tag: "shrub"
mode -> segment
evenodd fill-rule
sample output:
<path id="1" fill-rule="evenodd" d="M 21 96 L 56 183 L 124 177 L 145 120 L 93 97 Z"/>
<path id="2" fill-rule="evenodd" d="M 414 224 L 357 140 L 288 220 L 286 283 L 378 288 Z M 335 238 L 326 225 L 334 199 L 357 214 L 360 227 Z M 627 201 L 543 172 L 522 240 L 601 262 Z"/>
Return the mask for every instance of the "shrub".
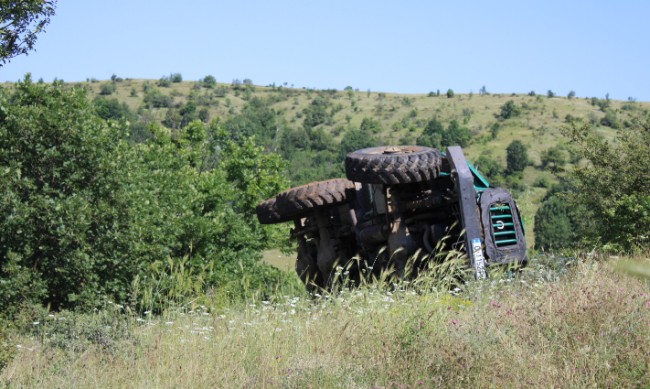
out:
<path id="1" fill-rule="evenodd" d="M 527 148 L 522 142 L 518 140 L 513 140 L 508 146 L 506 150 L 507 154 L 507 167 L 506 171 L 510 174 L 523 171 L 528 164 L 529 163 L 528 159 Z"/>
<path id="2" fill-rule="evenodd" d="M 647 190 L 650 176 L 650 115 L 636 117 L 629 128 L 617 131 L 613 141 L 609 141 L 596 134 L 588 124 L 578 123 L 562 128 L 563 134 L 569 138 L 575 147 L 575 152 L 582 158 L 588 160 L 590 164 L 580 165 L 571 173 L 576 180 L 576 190 L 572 192 L 574 201 L 583 205 L 593 215 L 592 224 L 595 230 L 595 238 L 615 249 L 624 250 L 632 250 L 638 248 L 647 248 L 650 244 L 650 195 Z"/>
<path id="3" fill-rule="evenodd" d="M 588 213 L 584 207 L 574 202 L 568 194 L 576 189 L 575 187 L 567 181 L 563 181 L 559 184 L 554 186 L 550 189 L 542 200 L 541 205 L 536 214 L 534 227 L 535 235 L 535 249 L 550 251 L 573 248 L 579 247 L 583 242 L 583 237 L 588 233 L 587 228 L 589 223 L 584 221 Z"/>
<path id="4" fill-rule="evenodd" d="M 217 85 L 217 81 L 215 77 L 211 75 L 208 75 L 204 77 L 202 81 L 204 87 L 208 88 L 212 88 Z"/>
<path id="5" fill-rule="evenodd" d="M 105 95 L 110 95 L 116 92 L 116 86 L 115 84 L 111 82 L 112 83 L 103 83 L 100 87 L 100 89 L 99 94 L 102 95 L 107 96 Z"/>
<path id="6" fill-rule="evenodd" d="M 96 115 L 95 108 L 84 90 L 55 85 L 33 84 L 28 77 L 10 90 L 0 88 L 0 231 L 0 311 L 2 316 L 15 316 L 22 305 L 36 303 L 56 309 L 97 307 L 106 298 L 116 301 L 144 300 L 143 296 L 131 294 L 134 280 L 145 290 L 160 290 L 157 275 L 172 273 L 182 262 L 203 292 L 245 282 L 238 292 L 259 290 L 282 280 L 259 263 L 261 250 L 277 239 L 276 229 L 258 225 L 254 212 L 256 203 L 282 190 L 285 185 L 282 160 L 276 154 L 265 154 L 249 138 L 237 143 L 225 140 L 219 128 L 208 128 L 196 120 L 173 134 L 154 125 L 151 141 L 140 144 L 128 143 L 128 132 L 113 122 L 106 122 Z M 162 266 L 170 261 L 174 266 Z"/>
<path id="7" fill-rule="evenodd" d="M 520 115 L 521 112 L 521 108 L 515 104 L 513 100 L 508 100 L 502 107 L 501 105 L 500 111 L 498 115 L 496 115 L 497 119 L 506 120 Z"/>
<path id="8" fill-rule="evenodd" d="M 100 294 L 115 294 L 125 299 L 127 291 L 118 280 L 128 276 L 136 263 L 126 256 L 128 238 L 123 234 L 128 222 L 127 204 L 120 186 L 120 177 L 125 174 L 126 162 L 120 139 L 127 134 L 114 127 L 109 127 L 97 116 L 83 89 L 68 89 L 60 85 L 49 86 L 32 83 L 28 77 L 11 92 L 0 91 L 0 191 L 3 195 L 0 211 L 0 257 L 2 261 L 0 291 L 0 309 L 5 312 L 12 310 L 22 301 L 43 301 L 55 308 L 73 303 L 92 304 Z"/>

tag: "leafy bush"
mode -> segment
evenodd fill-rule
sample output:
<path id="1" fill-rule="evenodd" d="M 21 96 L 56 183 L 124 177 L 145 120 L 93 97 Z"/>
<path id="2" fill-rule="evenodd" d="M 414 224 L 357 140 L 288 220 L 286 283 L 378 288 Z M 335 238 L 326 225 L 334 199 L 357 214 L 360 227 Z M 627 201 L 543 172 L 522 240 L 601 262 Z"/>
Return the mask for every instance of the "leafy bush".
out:
<path id="1" fill-rule="evenodd" d="M 513 100 L 509 100 L 502 106 L 501 106 L 499 114 L 495 115 L 498 119 L 505 120 L 521 115 L 521 107 L 515 104 Z"/>
<path id="2" fill-rule="evenodd" d="M 568 158 L 567 154 L 563 147 L 559 145 L 556 145 L 542 152 L 541 157 L 542 168 L 545 169 L 550 168 L 554 172 L 563 170 Z"/>
<path id="3" fill-rule="evenodd" d="M 437 117 L 434 117 L 429 120 L 421 135 L 418 137 L 417 142 L 420 145 L 438 148 L 440 148 L 442 143 L 442 137 L 444 132 L 444 128 L 443 124 L 439 121 Z"/>
<path id="4" fill-rule="evenodd" d="M 215 77 L 211 75 L 208 75 L 204 77 L 202 81 L 204 87 L 208 88 L 212 88 L 217 85 L 217 81 Z"/>
<path id="5" fill-rule="evenodd" d="M 125 242 L 129 239 L 123 234 L 129 223 L 128 206 L 120 186 L 120 177 L 126 174 L 125 168 L 128 164 L 121 140 L 126 134 L 118 128 L 108 126 L 98 117 L 82 89 L 67 90 L 59 85 L 50 86 L 34 84 L 27 78 L 11 92 L 3 90 L 0 96 L 0 191 L 3 195 L 0 211 L 0 257 L 2 261 L 0 292 L 3 297 L 0 301 L 3 310 L 13 309 L 20 301 L 33 299 L 46 301 L 55 308 L 76 301 L 92 302 L 99 294 L 118 294 L 125 298 L 125 291 L 113 282 L 132 270 L 132 262 L 126 257 Z"/>
<path id="6" fill-rule="evenodd" d="M 582 242 L 582 238 L 585 233 L 585 226 L 582 221 L 586 215 L 586 210 L 581 206 L 572 202 L 568 193 L 575 189 L 566 182 L 564 182 L 551 188 L 542 201 L 541 205 L 536 214 L 534 227 L 535 235 L 535 248 L 539 250 L 547 250 L 545 251 L 579 247 Z"/>
<path id="7" fill-rule="evenodd" d="M 507 168 L 506 170 L 508 174 L 511 174 L 523 171 L 528 164 L 529 163 L 528 159 L 527 148 L 522 142 L 518 140 L 513 140 L 508 146 L 506 150 L 507 154 Z"/>
<path id="8" fill-rule="evenodd" d="M 8 331 L 9 326 L 0 319 L 0 373 L 9 363 L 13 358 L 16 352 L 16 345 L 9 340 L 9 336 Z"/>
<path id="9" fill-rule="evenodd" d="M 112 83 L 103 83 L 100 87 L 99 95 L 110 95 L 116 92 L 116 87 L 115 83 L 111 82 Z"/>
<path id="10" fill-rule="evenodd" d="M 147 89 L 143 98 L 143 102 L 146 108 L 167 108 L 171 107 L 173 103 L 173 99 L 171 96 L 163 94 L 161 91 L 155 88 L 147 88 Z"/>
<path id="11" fill-rule="evenodd" d="M 475 165 L 480 172 L 484 174 L 487 178 L 492 179 L 498 179 L 503 174 L 504 170 L 500 163 L 497 160 L 493 159 L 486 155 L 482 155 L 476 160 Z"/>
<path id="12" fill-rule="evenodd" d="M 635 119 L 630 127 L 617 131 L 615 139 L 610 141 L 596 134 L 588 124 L 575 123 L 562 129 L 563 134 L 568 137 L 575 147 L 576 154 L 590 162 L 576 168 L 572 174 L 576 181 L 576 189 L 573 193 L 573 199 L 576 203 L 583 204 L 593 216 L 592 223 L 595 233 L 591 240 L 602 242 L 612 249 L 623 250 L 632 250 L 636 248 L 647 248 L 650 244 L 650 193 L 647 186 L 650 178 L 650 116 L 646 115 Z"/>
<path id="13" fill-rule="evenodd" d="M 276 230 L 259 226 L 253 210 L 257 202 L 282 190 L 286 184 L 282 175 L 284 164 L 277 154 L 265 154 L 250 138 L 235 144 L 222 135 L 226 133 L 217 126 L 208 128 L 196 120 L 173 134 L 153 126 L 152 139 L 142 144 L 129 144 L 127 129 L 101 119 L 83 89 L 70 89 L 59 85 L 33 84 L 28 77 L 11 91 L 0 89 L 0 230 L 0 309 L 5 316 L 15 315 L 23 303 L 42 303 L 55 309 L 97 306 L 105 296 L 115 301 L 129 301 L 133 281 L 138 277 L 141 286 L 152 280 L 157 263 L 186 261 L 190 272 L 202 277 L 202 291 L 224 286 L 242 279 L 250 271 L 248 291 L 279 281 L 278 276 L 259 264 L 261 250 L 277 239 Z"/>
<path id="14" fill-rule="evenodd" d="M 325 124 L 332 119 L 332 115 L 329 110 L 331 103 L 328 99 L 324 97 L 318 96 L 313 100 L 308 107 L 304 109 L 303 114 L 304 112 L 305 118 L 303 124 L 306 129 L 310 129 L 321 124 Z"/>

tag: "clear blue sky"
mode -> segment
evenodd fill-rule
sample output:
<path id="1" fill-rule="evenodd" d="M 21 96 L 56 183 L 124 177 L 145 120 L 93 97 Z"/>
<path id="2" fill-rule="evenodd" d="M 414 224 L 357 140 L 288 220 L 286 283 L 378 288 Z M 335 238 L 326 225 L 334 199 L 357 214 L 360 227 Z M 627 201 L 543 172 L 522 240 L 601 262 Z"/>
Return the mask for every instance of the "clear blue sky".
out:
<path id="1" fill-rule="evenodd" d="M 257 85 L 284 84 L 319 89 L 352 87 L 364 90 L 405 93 L 424 93 L 451 88 L 458 93 L 478 92 L 482 86 L 495 93 L 526 93 L 532 90 L 544 94 L 549 90 L 563 96 L 573 89 L 579 97 L 603 97 L 608 93 L 612 99 L 650 101 L 650 1 L 573 1 L 569 0 L 525 1 L 402 1 L 364 0 L 304 1 L 112 0 L 61 0 L 47 32 L 39 36 L 34 53 L 16 58 L 0 69 L 0 81 L 17 81 L 27 72 L 45 80 L 83 81 L 88 78 L 107 79 L 113 74 L 126 78 L 155 78 L 180 72 L 185 80 L 197 80 L 211 74 L 220 82 L 249 78 Z"/>

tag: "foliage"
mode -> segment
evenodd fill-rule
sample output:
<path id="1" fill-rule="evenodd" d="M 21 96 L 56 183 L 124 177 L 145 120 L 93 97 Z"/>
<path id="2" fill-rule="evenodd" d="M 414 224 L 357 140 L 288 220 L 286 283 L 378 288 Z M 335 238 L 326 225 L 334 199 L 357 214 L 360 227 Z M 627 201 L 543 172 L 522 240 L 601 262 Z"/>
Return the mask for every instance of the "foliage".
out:
<path id="1" fill-rule="evenodd" d="M 447 131 L 443 132 L 441 146 L 445 147 L 453 145 L 458 145 L 462 147 L 468 146 L 471 138 L 470 130 L 466 127 L 461 125 L 455 118 L 449 124 Z"/>
<path id="2" fill-rule="evenodd" d="M 0 320 L 0 372 L 10 363 L 16 353 L 16 345 L 10 341 L 9 336 L 9 331 L 10 325 L 4 322 L 4 320 Z"/>
<path id="3" fill-rule="evenodd" d="M 329 110 L 331 103 L 326 97 L 318 96 L 313 100 L 307 108 L 305 108 L 304 113 L 305 117 L 303 123 L 305 129 L 310 129 L 316 126 L 327 123 L 331 119 L 332 115 Z"/>
<path id="4" fill-rule="evenodd" d="M 618 129 L 622 126 L 621 125 L 615 111 L 609 108 L 607 108 L 603 111 L 605 112 L 605 116 L 600 119 L 600 123 L 601 125 L 609 127 L 613 129 Z"/>
<path id="5" fill-rule="evenodd" d="M 421 135 L 417 139 L 417 144 L 437 148 L 441 148 L 453 145 L 458 145 L 465 147 L 469 144 L 471 137 L 470 129 L 460 124 L 456 119 L 451 120 L 447 129 L 444 128 L 443 124 L 439 121 L 437 117 L 433 117 L 427 124 Z"/>
<path id="6" fill-rule="evenodd" d="M 215 77 L 211 75 L 208 75 L 204 77 L 202 81 L 204 87 L 208 88 L 212 88 L 217 85 L 217 81 Z"/>
<path id="7" fill-rule="evenodd" d="M 384 131 L 381 124 L 379 120 L 371 118 L 364 117 L 360 125 L 359 129 L 364 132 L 368 132 L 374 134 L 378 134 Z"/>
<path id="8" fill-rule="evenodd" d="M 446 94 L 447 98 L 453 98 L 455 94 L 453 90 L 451 88 L 447 90 Z"/>
<path id="9" fill-rule="evenodd" d="M 478 170 L 488 178 L 492 180 L 499 180 L 503 174 L 504 170 L 500 163 L 486 155 L 482 155 L 476 160 L 475 165 Z"/>
<path id="10" fill-rule="evenodd" d="M 170 96 L 162 93 L 159 89 L 155 88 L 148 88 L 145 92 L 144 96 L 143 101 L 144 106 L 148 108 L 168 108 L 172 106 L 173 102 L 173 98 Z"/>
<path id="11" fill-rule="evenodd" d="M 278 128 L 281 124 L 275 111 L 269 107 L 268 103 L 258 97 L 254 97 L 248 101 L 243 108 L 241 113 L 228 119 L 224 125 L 230 139 L 237 140 L 241 140 L 254 135 L 259 143 L 266 145 L 271 145 L 275 140 Z"/>
<path id="12" fill-rule="evenodd" d="M 513 100 L 509 100 L 502 106 L 501 106 L 499 114 L 495 116 L 499 119 L 505 120 L 521 115 L 521 109 Z"/>
<path id="13" fill-rule="evenodd" d="M 508 146 L 506 150 L 507 154 L 506 158 L 507 164 L 506 173 L 511 174 L 523 171 L 528 164 L 529 163 L 528 158 L 527 149 L 525 145 L 519 140 L 513 140 Z"/>
<path id="14" fill-rule="evenodd" d="M 650 244 L 650 193 L 647 186 L 650 180 L 650 117 L 646 114 L 635 119 L 630 127 L 618 131 L 614 140 L 610 141 L 596 134 L 588 124 L 575 123 L 562 129 L 563 133 L 569 138 L 579 156 L 588 160 L 588 164 L 576 167 L 572 174 L 576 180 L 576 190 L 573 194 L 575 201 L 584 205 L 593 215 L 593 225 L 597 235 L 597 239 L 614 249 L 629 250 L 636 248 L 647 248 Z"/>
<path id="15" fill-rule="evenodd" d="M 440 148 L 442 144 L 442 139 L 444 132 L 444 127 L 442 123 L 434 115 L 427 123 L 421 135 L 418 137 L 417 142 L 420 145 L 438 148 Z"/>
<path id="16" fill-rule="evenodd" d="M 224 129 L 195 121 L 172 133 L 161 127 L 152 127 L 152 140 L 138 144 L 128 143 L 127 121 L 104 121 L 95 112 L 104 112 L 106 100 L 90 102 L 84 90 L 56 85 L 34 84 L 27 78 L 10 90 L 0 89 L 0 229 L 0 308 L 5 316 L 15 314 L 22 304 L 41 303 L 55 309 L 71 307 L 88 308 L 97 306 L 105 296 L 115 301 L 144 302 L 146 290 L 149 295 L 168 296 L 173 284 L 160 283 L 162 275 L 177 271 L 179 262 L 184 264 L 188 278 L 200 281 L 201 290 L 229 288 L 232 298 L 242 298 L 237 293 L 251 292 L 282 281 L 284 277 L 260 264 L 260 251 L 278 240 L 277 229 L 262 227 L 257 221 L 253 209 L 258 202 L 282 190 L 286 185 L 283 160 L 275 154 L 266 154 L 249 138 L 237 143 L 226 138 Z M 134 284 L 139 292 L 132 294 Z"/>
<path id="17" fill-rule="evenodd" d="M 104 98 L 98 97 L 93 100 L 95 111 L 99 117 L 105 120 L 119 120 L 123 119 L 135 121 L 137 120 L 137 115 L 133 112 L 125 102 L 120 103 L 118 99 L 114 98 Z"/>
<path id="18" fill-rule="evenodd" d="M 535 249 L 546 251 L 573 248 L 580 247 L 587 228 L 584 222 L 588 213 L 584 206 L 573 203 L 568 195 L 569 192 L 575 189 L 566 181 L 551 188 L 542 201 L 541 205 L 536 214 L 534 227 L 535 235 Z"/>
<path id="19" fill-rule="evenodd" d="M 115 83 L 112 82 L 108 83 L 104 83 L 100 86 L 100 90 L 99 94 L 105 96 L 110 95 L 116 92 L 116 88 Z"/>
<path id="20" fill-rule="evenodd" d="M 377 141 L 374 137 L 372 133 L 366 128 L 354 129 L 354 128 L 345 132 L 340 144 L 340 158 L 343 159 L 349 153 L 363 148 L 372 147 L 377 145 Z"/>
<path id="21" fill-rule="evenodd" d="M 4 281 L 0 286 L 2 311 L 8 312 L 23 301 L 36 300 L 58 307 L 77 302 L 92 302 L 98 295 L 107 294 L 124 298 L 126 291 L 119 286 L 119 280 L 133 270 L 133 262 L 126 256 L 129 237 L 125 233 L 129 223 L 128 206 L 120 185 L 120 177 L 126 174 L 127 159 L 120 141 L 126 134 L 115 126 L 108 126 L 95 115 L 93 107 L 82 89 L 67 90 L 60 85 L 33 84 L 28 76 L 24 82 L 18 83 L 12 93 L 3 90 L 0 99 L 0 191 L 2 198 L 0 205 L 0 258 L 2 266 L 0 276 Z"/>
<path id="22" fill-rule="evenodd" d="M 562 171 L 568 159 L 566 151 L 561 145 L 555 145 L 546 150 L 542 152 L 541 157 L 542 168 L 546 169 L 550 167 L 553 172 Z"/>
<path id="23" fill-rule="evenodd" d="M 46 26 L 55 12 L 57 0 L 25 0 L 21 1 L 9 0 L 0 0 L 0 67 L 18 55 L 26 54 L 33 49 L 38 34 L 43 31 Z"/>

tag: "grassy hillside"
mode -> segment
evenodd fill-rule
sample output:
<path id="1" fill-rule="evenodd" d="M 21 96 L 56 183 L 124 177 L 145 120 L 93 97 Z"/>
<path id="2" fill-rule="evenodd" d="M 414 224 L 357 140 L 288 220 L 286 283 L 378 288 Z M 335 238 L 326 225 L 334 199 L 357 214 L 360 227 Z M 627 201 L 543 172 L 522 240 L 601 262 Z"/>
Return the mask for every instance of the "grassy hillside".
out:
<path id="1" fill-rule="evenodd" d="M 281 151 L 283 145 L 277 134 L 285 130 L 303 131 L 308 109 L 316 98 L 325 103 L 325 118 L 314 129 L 324 131 L 329 138 L 325 147 L 330 149 L 324 156 L 309 148 L 301 154 L 282 153 L 290 160 L 290 172 L 308 170 L 298 178 L 294 178 L 294 186 L 315 179 L 325 179 L 343 175 L 342 159 L 336 152 L 339 143 L 348 131 L 359 128 L 364 119 L 374 119 L 380 124 L 372 129 L 376 144 L 415 144 L 430 118 L 437 117 L 445 126 L 454 119 L 471 132 L 471 141 L 465 149 L 470 161 L 477 161 L 482 155 L 506 167 L 506 147 L 514 140 L 520 140 L 527 148 L 531 164 L 525 170 L 521 181 L 505 182 L 503 177 L 488 177 L 512 190 L 519 203 L 526 226 L 529 245 L 534 243 L 533 225 L 535 213 L 549 185 L 556 181 L 556 171 L 544 170 L 541 166 L 543 153 L 556 145 L 566 143 L 558 129 L 577 118 L 594 124 L 603 135 L 610 137 L 614 130 L 601 124 L 606 115 L 611 115 L 620 123 L 624 123 L 637 111 L 650 109 L 650 103 L 614 101 L 598 98 L 549 97 L 531 92 L 525 95 L 483 94 L 457 94 L 450 98 L 445 94 L 410 95 L 354 90 L 351 86 L 342 91 L 328 90 L 295 89 L 284 86 L 256 86 L 247 81 L 229 84 L 182 81 L 176 83 L 173 76 L 159 80 L 143 80 L 114 78 L 107 81 L 90 80 L 76 85 L 91 89 L 91 95 L 98 98 L 113 99 L 126 104 L 137 116 L 135 120 L 145 123 L 164 123 L 172 112 L 181 112 L 191 100 L 204 121 L 218 120 L 222 123 L 245 113 L 245 107 L 253 98 L 259 98 L 277 118 L 274 123 L 275 137 L 266 145 L 268 149 Z M 519 115 L 508 119 L 498 118 L 504 105 L 510 100 L 519 111 Z M 321 169 L 319 164 L 333 166 Z"/>
<path id="2" fill-rule="evenodd" d="M 251 301 L 247 304 L 214 311 L 202 306 L 171 310 L 161 317 L 124 315 L 123 308 L 110 304 L 100 313 L 83 315 L 66 312 L 52 313 L 27 324 L 33 334 L 8 339 L 16 358 L 0 373 L 0 385 L 11 387 L 219 387 L 311 388 L 494 387 L 644 387 L 650 380 L 650 304 L 646 282 L 613 272 L 610 262 L 581 261 L 568 263 L 554 257 L 548 262 L 533 261 L 522 276 L 467 284 L 453 294 L 434 289 L 418 293 L 408 284 L 393 289 L 367 288 L 311 300 L 304 295 L 276 297 L 270 301 Z"/>

